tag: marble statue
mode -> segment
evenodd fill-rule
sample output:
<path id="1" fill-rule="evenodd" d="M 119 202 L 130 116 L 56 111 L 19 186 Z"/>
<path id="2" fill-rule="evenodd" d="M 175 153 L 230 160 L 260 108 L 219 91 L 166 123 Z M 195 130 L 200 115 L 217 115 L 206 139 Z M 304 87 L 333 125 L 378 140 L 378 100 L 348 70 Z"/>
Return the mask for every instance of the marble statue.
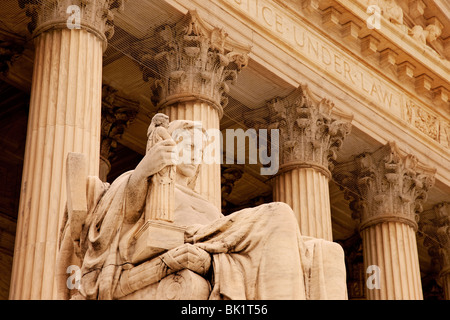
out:
<path id="1" fill-rule="evenodd" d="M 102 182 L 96 177 L 77 175 L 81 170 L 71 162 L 78 163 L 82 157 L 78 155 L 69 155 L 68 166 L 68 188 L 69 200 L 61 232 L 57 274 L 59 298 L 64 299 L 347 299 L 346 280 L 343 250 L 337 243 L 301 236 L 293 211 L 287 204 L 276 202 L 245 209 L 226 216 L 194 190 L 200 164 L 177 161 L 184 152 L 200 153 L 204 145 L 206 132 L 198 127 L 198 122 L 174 120 L 165 128 L 171 137 L 149 141 L 147 153 L 134 170 L 124 173 L 110 185 Z M 173 219 L 159 220 L 146 217 L 145 212 L 149 200 L 148 194 L 152 189 L 154 175 L 171 166 L 176 166 L 174 173 L 175 185 L 173 198 L 167 199 L 173 203 Z M 67 269 L 71 264 L 81 268 L 79 289 L 72 289 L 67 286 L 68 273 Z M 142 252 L 136 257 L 136 252 L 143 248 Z M 191 138 L 186 140 L 186 131 Z"/>
<path id="2" fill-rule="evenodd" d="M 153 175 L 151 183 L 152 187 L 149 192 L 147 202 L 149 205 L 146 206 L 145 216 L 146 220 L 150 219 L 157 220 L 173 221 L 173 201 L 170 200 L 174 198 L 175 172 L 176 168 L 175 165 L 169 165 Z M 168 132 L 169 122 L 169 116 L 158 112 L 153 118 L 148 130 L 147 137 L 147 150 L 149 150 L 160 141 L 173 139 Z"/>
<path id="3" fill-rule="evenodd" d="M 403 11 L 401 7 L 397 4 L 395 0 L 366 0 L 365 3 L 366 7 L 373 5 L 375 5 L 379 7 L 383 16 L 388 20 L 393 23 L 399 25 L 403 25 Z"/>
<path id="4" fill-rule="evenodd" d="M 432 43 L 441 35 L 442 31 L 439 27 L 433 24 L 429 24 L 426 28 L 423 28 L 423 27 L 419 25 L 415 25 L 414 27 L 410 29 L 409 34 L 409 35 L 417 41 L 425 45 L 428 41 L 428 43 Z"/>

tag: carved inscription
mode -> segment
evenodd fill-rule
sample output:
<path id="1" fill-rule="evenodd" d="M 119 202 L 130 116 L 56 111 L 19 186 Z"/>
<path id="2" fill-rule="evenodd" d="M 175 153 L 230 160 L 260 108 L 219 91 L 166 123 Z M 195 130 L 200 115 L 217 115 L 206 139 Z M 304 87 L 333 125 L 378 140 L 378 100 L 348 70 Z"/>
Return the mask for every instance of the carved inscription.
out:
<path id="1" fill-rule="evenodd" d="M 418 106 L 413 119 L 407 115 L 411 112 L 411 101 L 408 96 L 383 79 L 370 69 L 365 67 L 357 60 L 340 52 L 339 48 L 311 30 L 306 24 L 284 12 L 272 2 L 267 0 L 220 0 L 242 13 L 262 27 L 271 32 L 275 39 L 279 39 L 312 64 L 323 70 L 327 75 L 333 77 L 350 89 L 376 105 L 405 121 L 411 126 L 426 134 L 433 139 L 441 142 L 443 146 L 448 147 L 447 139 L 439 139 L 439 132 L 444 130 L 439 125 L 438 117 L 427 111 L 426 107 Z"/>
<path id="2" fill-rule="evenodd" d="M 399 110 L 402 100 L 400 93 L 381 82 L 381 81 L 368 70 L 364 69 L 354 61 L 344 56 L 335 49 L 333 45 L 327 43 L 321 38 L 310 31 L 308 27 L 302 25 L 297 21 L 286 15 L 281 13 L 271 2 L 264 0 L 222 0 L 244 12 L 261 25 L 274 33 L 276 37 L 287 43 L 295 50 L 313 63 L 320 66 L 329 74 L 334 76 L 345 83 L 352 88 L 356 88 L 378 105 L 381 105 L 390 110 Z"/>

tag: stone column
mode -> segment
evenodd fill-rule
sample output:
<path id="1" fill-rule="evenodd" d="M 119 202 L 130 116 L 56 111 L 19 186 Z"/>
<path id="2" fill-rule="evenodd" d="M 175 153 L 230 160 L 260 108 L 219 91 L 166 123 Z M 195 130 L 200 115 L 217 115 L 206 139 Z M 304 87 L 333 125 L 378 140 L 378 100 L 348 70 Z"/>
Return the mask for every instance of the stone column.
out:
<path id="1" fill-rule="evenodd" d="M 7 76 L 8 73 L 11 66 L 15 61 L 24 51 L 24 44 L 15 39 L 7 40 L 0 40 L 0 74 Z"/>
<path id="2" fill-rule="evenodd" d="M 352 173 L 345 185 L 353 190 L 354 201 L 351 206 L 355 218 L 359 219 L 359 228 L 361 237 L 363 241 L 363 251 L 364 267 L 367 272 L 366 297 L 371 300 L 388 300 L 423 299 L 416 237 L 418 214 L 423 208 L 423 204 L 427 198 L 427 193 L 434 183 L 434 170 L 420 165 L 416 157 L 409 154 L 403 154 L 394 143 L 389 143 L 371 154 L 365 153 L 356 157 L 356 168 Z"/>
<path id="3" fill-rule="evenodd" d="M 118 141 L 122 136 L 125 130 L 131 122 L 135 119 L 140 107 L 139 102 L 128 98 L 123 95 L 119 94 L 117 90 L 108 85 L 103 85 L 102 92 L 102 108 L 101 131 L 100 162 L 99 178 L 103 181 L 107 181 L 107 177 L 111 169 L 110 161 L 115 157 L 115 151 Z"/>
<path id="4" fill-rule="evenodd" d="M 347 276 L 347 280 L 348 300 L 360 300 L 365 299 L 365 274 L 363 258 L 362 241 L 359 235 L 356 233 L 349 238 L 342 241 L 337 242 L 343 247 L 345 254 Z"/>
<path id="5" fill-rule="evenodd" d="M 285 202 L 291 206 L 297 217 L 302 235 L 314 237 L 332 241 L 332 232 L 329 188 L 330 170 L 336 157 L 336 152 L 341 146 L 345 137 L 350 133 L 351 125 L 351 117 L 341 114 L 338 121 L 337 115 L 332 113 L 334 105 L 326 99 L 318 100 L 311 94 L 306 86 L 300 86 L 294 93 L 283 99 L 275 99 L 269 103 L 270 113 L 270 128 L 280 129 L 280 169 L 275 178 L 273 195 L 275 201 Z"/>
<path id="6" fill-rule="evenodd" d="M 162 43 L 159 51 L 141 55 L 141 61 L 150 68 L 144 69 L 144 79 L 154 78 L 154 94 L 158 109 L 169 116 L 171 121 L 179 119 L 201 121 L 204 129 L 209 130 L 210 136 L 208 143 L 214 144 L 215 156 L 218 161 L 222 159 L 220 140 L 218 135 L 220 128 L 220 120 L 223 114 L 223 109 L 229 101 L 226 96 L 230 89 L 228 84 L 234 82 L 238 74 L 247 64 L 247 54 L 249 49 L 232 41 L 224 30 L 207 25 L 198 15 L 195 11 L 190 11 L 182 20 L 173 27 L 165 26 L 157 38 Z M 221 207 L 220 162 L 211 164 L 202 165 L 196 188 L 202 194 L 219 208 Z"/>
<path id="7" fill-rule="evenodd" d="M 420 225 L 420 230 L 425 238 L 424 239 L 424 245 L 429 248 L 428 252 L 433 261 L 439 266 L 440 270 L 438 277 L 438 284 L 443 288 L 445 299 L 450 301 L 450 203 L 446 202 L 435 205 L 430 215 L 421 218 L 419 225 Z"/>
<path id="8" fill-rule="evenodd" d="M 102 75 L 102 55 L 106 46 L 107 36 L 112 30 L 112 14 L 110 10 L 116 7 L 122 1 L 90 1 L 77 8 L 72 7 L 75 18 L 68 23 L 71 13 L 67 13 L 68 8 L 75 1 L 60 0 L 56 1 L 18 1 L 32 19 L 29 26 L 35 41 L 35 59 L 30 102 L 29 117 L 16 238 L 10 292 L 10 299 L 51 299 L 56 297 L 55 266 L 58 247 L 59 224 L 64 212 L 66 200 L 65 175 L 65 163 L 68 152 L 82 152 L 87 156 L 88 175 L 98 175 L 99 167 Z"/>

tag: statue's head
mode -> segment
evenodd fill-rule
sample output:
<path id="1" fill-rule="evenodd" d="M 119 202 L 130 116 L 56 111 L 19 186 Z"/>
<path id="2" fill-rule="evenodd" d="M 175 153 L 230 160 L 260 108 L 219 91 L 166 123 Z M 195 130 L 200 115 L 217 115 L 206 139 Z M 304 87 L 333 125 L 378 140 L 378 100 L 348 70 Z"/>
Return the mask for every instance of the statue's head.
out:
<path id="1" fill-rule="evenodd" d="M 207 135 L 205 129 L 203 129 L 201 122 L 185 120 L 175 120 L 170 123 L 168 129 L 169 134 L 171 135 L 176 144 L 175 151 L 177 166 L 177 174 L 180 174 L 190 178 L 190 186 L 193 187 L 197 178 L 203 158 L 203 152 L 207 139 Z"/>
<path id="2" fill-rule="evenodd" d="M 424 29 L 428 31 L 427 38 L 426 36 L 427 41 L 431 43 L 432 42 L 436 40 L 442 33 L 442 31 L 437 25 L 431 24 Z"/>

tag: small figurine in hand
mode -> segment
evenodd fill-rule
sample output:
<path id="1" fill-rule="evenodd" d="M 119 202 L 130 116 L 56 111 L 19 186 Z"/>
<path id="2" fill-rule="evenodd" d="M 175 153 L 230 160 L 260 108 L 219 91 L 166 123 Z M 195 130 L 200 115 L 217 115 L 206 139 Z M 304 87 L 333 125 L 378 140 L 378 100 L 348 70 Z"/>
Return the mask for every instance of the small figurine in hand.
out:
<path id="1" fill-rule="evenodd" d="M 163 220 L 171 222 L 173 221 L 173 205 L 172 205 L 174 196 L 175 174 L 176 167 L 174 165 L 165 167 L 159 172 L 151 176 L 151 187 L 149 188 L 148 199 L 147 203 L 150 204 L 146 207 L 145 216 L 145 220 Z M 169 126 L 169 117 L 162 113 L 157 113 L 152 119 L 152 120 L 147 133 L 148 138 L 147 145 L 147 150 L 148 150 L 157 143 L 163 140 L 172 139 L 172 138 L 167 129 Z"/>

